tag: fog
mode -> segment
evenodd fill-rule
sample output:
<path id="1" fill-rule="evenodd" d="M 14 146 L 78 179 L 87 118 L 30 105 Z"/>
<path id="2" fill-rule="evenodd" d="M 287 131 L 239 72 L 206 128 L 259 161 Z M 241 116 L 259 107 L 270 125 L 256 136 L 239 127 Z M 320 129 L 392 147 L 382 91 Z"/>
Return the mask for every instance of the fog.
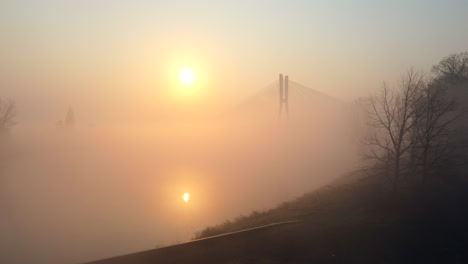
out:
<path id="1" fill-rule="evenodd" d="M 171 119 L 155 123 L 135 124 L 120 123 L 91 125 L 80 122 L 80 111 L 76 109 L 76 121 L 73 127 L 58 127 L 49 123 L 16 126 L 2 143 L 0 218 L 0 263 L 77 263 L 159 247 L 189 240 L 200 229 L 255 210 L 264 210 L 322 186 L 353 168 L 356 160 L 356 147 L 351 105 L 318 94 L 303 104 L 291 93 L 289 116 L 278 117 L 277 88 L 271 86 L 262 103 L 231 104 L 227 104 L 214 115 L 206 117 Z M 181 196 L 186 192 L 190 193 L 190 202 L 184 203 Z"/>
<path id="2" fill-rule="evenodd" d="M 391 135 L 388 125 L 366 126 L 363 114 L 354 99 L 377 93 L 385 80 L 398 97 L 400 75 L 410 67 L 427 73 L 427 81 L 444 81 L 435 86 L 445 87 L 447 80 L 442 71 L 435 75 L 431 67 L 447 55 L 465 50 L 468 39 L 466 28 L 467 1 L 338 1 L 224 1 L 145 0 L 135 1 L 17 1 L 1 0 L 0 6 L 0 263 L 78 263 L 161 247 L 190 240 L 197 231 L 255 211 L 267 210 L 327 184 L 357 168 L 374 170 L 377 178 L 393 170 L 394 194 L 399 180 L 408 185 L 438 171 L 440 164 L 434 163 L 430 172 L 412 160 L 422 147 L 414 142 L 421 137 L 400 136 L 396 149 L 407 141 L 407 155 L 390 155 L 388 139 L 367 166 L 360 164 L 361 150 L 370 140 Z M 463 61 L 448 57 L 448 69 L 458 65 L 464 75 L 460 87 L 466 87 L 468 58 L 465 53 Z M 278 73 L 289 74 L 289 99 L 279 96 Z M 468 89 L 452 89 L 451 95 L 465 105 Z M 369 219 L 378 223 L 384 218 L 374 212 L 363 212 L 355 219 Z M 427 240 L 417 240 L 425 253 L 433 250 L 425 245 L 444 245 Z M 427 152 L 430 145 L 427 141 L 424 158 L 444 156 L 437 151 Z M 449 144 L 465 145 L 465 130 L 461 130 L 458 140 Z M 411 177 L 400 177 L 400 156 L 403 170 L 415 172 Z M 380 257 L 374 250 L 353 251 L 361 261 L 361 251 Z M 421 133 L 423 124 L 402 131 Z M 371 137 L 361 136 L 365 129 L 373 129 Z M 399 251 L 382 246 L 384 254 Z M 191 194 L 188 203 L 182 199 L 184 192 Z M 418 108 L 414 116 L 426 113 Z M 189 69 L 188 77 L 179 75 Z M 438 177 L 433 185 L 439 187 Z M 428 92 L 429 83 L 422 90 Z"/>

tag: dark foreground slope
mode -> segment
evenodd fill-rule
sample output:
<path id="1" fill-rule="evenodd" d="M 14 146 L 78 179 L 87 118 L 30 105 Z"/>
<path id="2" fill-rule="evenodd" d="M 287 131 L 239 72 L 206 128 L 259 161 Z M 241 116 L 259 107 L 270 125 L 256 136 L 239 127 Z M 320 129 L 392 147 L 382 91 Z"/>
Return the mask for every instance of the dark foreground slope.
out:
<path id="1" fill-rule="evenodd" d="M 375 184 L 372 179 L 357 179 L 347 182 L 337 183 L 263 213 L 255 213 L 207 230 L 211 232 L 233 231 L 237 228 L 256 224 L 296 219 L 302 222 L 277 225 L 194 241 L 189 243 L 124 256 L 96 262 L 102 264 L 131 263 L 468 263 L 468 187 L 463 181 L 412 190 L 396 197 L 384 194 Z"/>

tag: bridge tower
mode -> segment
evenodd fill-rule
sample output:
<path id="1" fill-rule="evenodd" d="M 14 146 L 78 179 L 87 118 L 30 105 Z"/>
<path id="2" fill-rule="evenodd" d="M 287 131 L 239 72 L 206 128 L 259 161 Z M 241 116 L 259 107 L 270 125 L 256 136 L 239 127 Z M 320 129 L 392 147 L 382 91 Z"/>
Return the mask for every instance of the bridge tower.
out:
<path id="1" fill-rule="evenodd" d="M 285 76 L 283 81 L 283 76 L 281 73 L 279 76 L 279 118 L 281 118 L 284 110 L 287 117 L 288 113 L 288 94 L 289 84 L 289 80 L 288 76 Z"/>

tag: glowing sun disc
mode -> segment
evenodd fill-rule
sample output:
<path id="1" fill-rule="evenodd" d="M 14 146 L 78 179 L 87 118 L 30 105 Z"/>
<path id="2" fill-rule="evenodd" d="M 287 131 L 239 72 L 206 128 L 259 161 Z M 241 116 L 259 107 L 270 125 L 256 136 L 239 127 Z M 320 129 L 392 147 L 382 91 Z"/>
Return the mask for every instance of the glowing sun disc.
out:
<path id="1" fill-rule="evenodd" d="M 183 195 L 183 199 L 185 203 L 188 203 L 190 197 L 189 193 L 184 193 Z"/>
<path id="2" fill-rule="evenodd" d="M 193 83 L 195 81 L 196 75 L 194 71 L 190 68 L 184 68 L 179 71 L 179 81 L 185 85 L 189 85 Z"/>

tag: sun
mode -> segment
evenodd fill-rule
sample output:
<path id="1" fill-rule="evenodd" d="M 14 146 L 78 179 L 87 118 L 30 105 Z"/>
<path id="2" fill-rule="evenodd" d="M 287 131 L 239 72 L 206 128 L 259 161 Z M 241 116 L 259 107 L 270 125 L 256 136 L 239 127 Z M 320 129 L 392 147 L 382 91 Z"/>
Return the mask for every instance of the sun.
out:
<path id="1" fill-rule="evenodd" d="M 190 197 L 189 193 L 184 193 L 183 195 L 183 199 L 185 203 L 189 203 L 188 202 L 190 198 Z"/>
<path id="2" fill-rule="evenodd" d="M 179 72 L 179 80 L 182 84 L 186 85 L 190 85 L 195 81 L 196 77 L 196 75 L 192 68 L 182 68 Z"/>

